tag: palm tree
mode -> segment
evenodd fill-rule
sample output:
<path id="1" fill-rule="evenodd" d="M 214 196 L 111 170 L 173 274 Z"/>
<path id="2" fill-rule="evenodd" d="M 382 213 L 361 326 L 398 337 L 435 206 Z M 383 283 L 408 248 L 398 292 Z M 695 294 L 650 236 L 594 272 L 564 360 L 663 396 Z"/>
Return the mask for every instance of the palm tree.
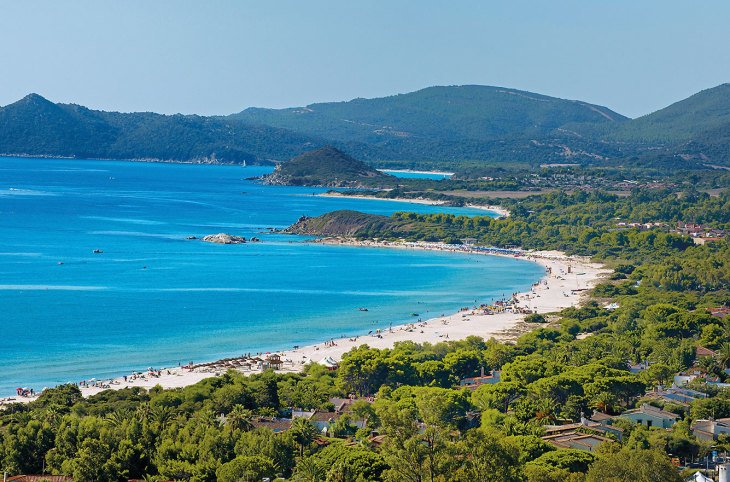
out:
<path id="1" fill-rule="evenodd" d="M 159 428 L 162 429 L 168 425 L 173 418 L 174 414 L 170 407 L 160 405 L 151 408 L 150 416 L 151 420 L 156 423 Z"/>
<path id="2" fill-rule="evenodd" d="M 714 357 L 710 356 L 700 358 L 697 362 L 697 365 L 701 368 L 705 370 L 709 374 L 715 374 L 719 371 L 719 364 L 718 360 Z"/>
<path id="3" fill-rule="evenodd" d="M 724 342 L 721 346 L 717 353 L 716 357 L 717 361 L 721 368 L 725 369 L 730 366 L 730 342 Z"/>
<path id="4" fill-rule="evenodd" d="M 591 406 L 605 413 L 612 413 L 613 409 L 616 405 L 617 401 L 616 397 L 612 394 L 604 391 L 597 394 L 592 401 Z"/>
<path id="5" fill-rule="evenodd" d="M 242 405 L 235 405 L 231 411 L 226 417 L 226 425 L 230 426 L 232 430 L 241 430 L 248 431 L 253 428 L 252 420 L 254 416 L 252 411 L 243 407 Z"/>
<path id="6" fill-rule="evenodd" d="M 135 415 L 140 421 L 149 420 L 151 413 L 151 407 L 148 402 L 146 402 L 141 404 L 137 407 Z"/>
<path id="7" fill-rule="evenodd" d="M 105 422 L 109 423 L 113 427 L 118 428 L 123 424 L 125 420 L 131 418 L 133 413 L 131 410 L 123 409 L 118 409 L 106 415 Z"/>
<path id="8" fill-rule="evenodd" d="M 324 470 L 318 465 L 316 463 L 312 457 L 308 457 L 299 461 L 293 475 L 292 480 L 298 482 L 320 482 L 325 479 L 326 475 Z"/>
<path id="9" fill-rule="evenodd" d="M 298 417 L 293 420 L 292 425 L 290 430 L 295 441 L 300 447 L 300 456 L 304 456 L 304 449 L 312 443 L 316 437 L 318 433 L 316 428 L 309 420 L 302 417 Z"/>

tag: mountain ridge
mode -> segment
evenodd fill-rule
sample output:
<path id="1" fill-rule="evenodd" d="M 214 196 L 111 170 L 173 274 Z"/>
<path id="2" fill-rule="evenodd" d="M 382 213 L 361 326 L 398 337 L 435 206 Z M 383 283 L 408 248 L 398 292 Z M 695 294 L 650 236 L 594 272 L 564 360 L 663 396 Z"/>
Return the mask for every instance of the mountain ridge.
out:
<path id="1" fill-rule="evenodd" d="M 370 161 L 437 161 L 455 166 L 464 161 L 532 164 L 571 162 L 595 165 L 604 163 L 679 167 L 709 164 L 730 165 L 730 84 L 726 83 L 700 92 L 640 118 L 631 119 L 602 106 L 578 100 L 568 100 L 506 87 L 472 85 L 427 87 L 414 92 L 371 99 L 358 98 L 349 101 L 318 103 L 284 109 L 249 108 L 231 116 L 165 115 L 148 112 L 124 113 L 93 110 L 80 105 L 53 103 L 35 92 L 0 109 L 0 152 L 13 155 L 122 159 L 152 159 L 178 162 L 269 163 L 283 161 L 329 144 L 359 160 Z"/>
<path id="2" fill-rule="evenodd" d="M 16 155 L 113 159 L 150 159 L 167 161 L 190 162 L 255 163 L 270 164 L 272 160 L 284 159 L 325 144 L 323 140 L 268 126 L 258 126 L 212 117 L 179 114 L 165 115 L 148 112 L 126 113 L 92 110 L 76 104 L 54 103 L 34 92 L 11 104 L 0 107 L 0 152 Z"/>

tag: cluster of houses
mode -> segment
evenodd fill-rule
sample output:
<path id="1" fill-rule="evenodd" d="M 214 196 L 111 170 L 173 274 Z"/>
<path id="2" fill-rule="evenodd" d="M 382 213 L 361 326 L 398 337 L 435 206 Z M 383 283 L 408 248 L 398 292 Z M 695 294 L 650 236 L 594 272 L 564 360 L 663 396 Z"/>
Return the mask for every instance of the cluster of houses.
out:
<path id="1" fill-rule="evenodd" d="M 643 403 L 638 408 L 626 411 L 618 416 L 612 416 L 596 410 L 590 418 L 581 417 L 580 422 L 560 425 L 545 425 L 545 434 L 542 439 L 560 448 L 578 449 L 593 452 L 601 443 L 612 440 L 622 441 L 624 432 L 622 428 L 612 424 L 618 419 L 622 419 L 648 427 L 655 427 L 665 429 L 671 428 L 681 417 L 677 414 Z"/>
<path id="2" fill-rule="evenodd" d="M 679 222 L 672 226 L 666 223 L 658 222 L 642 222 L 620 221 L 616 223 L 617 228 L 625 229 L 632 228 L 642 230 L 648 230 L 658 228 L 662 228 L 671 233 L 690 236 L 695 244 L 700 245 L 711 242 L 720 240 L 730 235 L 730 231 L 700 224 Z"/>
<path id="3" fill-rule="evenodd" d="M 281 433 L 291 428 L 294 418 L 303 418 L 310 421 L 321 435 L 326 436 L 331 435 L 331 428 L 334 423 L 344 415 L 351 413 L 352 405 L 356 400 L 364 400 L 371 403 L 374 399 L 366 398 L 361 399 L 347 398 L 332 398 L 328 400 L 333 406 L 332 410 L 306 410 L 292 409 L 291 416 L 287 418 L 259 416 L 250 421 L 254 428 L 267 428 L 271 430 L 275 433 Z M 352 417 L 349 423 L 359 428 L 365 428 L 366 421 Z"/>
<path id="4" fill-rule="evenodd" d="M 677 187 L 676 183 L 655 180 L 645 181 L 625 179 L 620 181 L 593 174 L 573 171 L 569 169 L 578 165 L 574 164 L 554 163 L 556 164 L 541 164 L 542 168 L 559 168 L 556 170 L 544 171 L 540 174 L 534 173 L 522 180 L 524 185 L 533 187 L 546 188 L 573 189 L 594 190 L 599 189 L 611 191 L 630 191 L 636 189 L 672 189 Z"/>
<path id="5" fill-rule="evenodd" d="M 646 393 L 640 406 L 614 416 L 596 410 L 588 419 L 582 416 L 580 422 L 557 425 L 549 425 L 545 427 L 545 435 L 541 438 L 557 447 L 594 451 L 598 445 L 609 440 L 621 441 L 623 437 L 623 429 L 614 423 L 618 420 L 626 420 L 649 428 L 670 429 L 682 418 L 680 414 L 658 407 L 671 405 L 681 411 L 687 411 L 694 401 L 707 398 L 708 394 L 686 387 L 691 382 L 698 379 L 721 388 L 728 388 L 730 384 L 722 383 L 718 377 L 709 375 L 699 368 L 695 367 L 685 372 L 677 373 L 673 378 L 671 387 L 658 387 Z M 730 435 L 730 418 L 709 418 L 694 420 L 690 428 L 693 435 L 700 441 L 711 444 L 723 435 Z M 701 346 L 696 349 L 696 358 L 715 356 L 716 352 Z M 628 367 L 632 373 L 637 373 L 648 368 L 648 363 Z M 717 311 L 716 316 L 727 316 L 728 308 L 718 308 L 709 311 Z"/>
<path id="6" fill-rule="evenodd" d="M 706 225 L 691 223 L 678 222 L 677 225 L 669 232 L 690 236 L 696 244 L 701 245 L 707 242 L 718 241 L 730 234 L 730 231 L 716 228 Z"/>

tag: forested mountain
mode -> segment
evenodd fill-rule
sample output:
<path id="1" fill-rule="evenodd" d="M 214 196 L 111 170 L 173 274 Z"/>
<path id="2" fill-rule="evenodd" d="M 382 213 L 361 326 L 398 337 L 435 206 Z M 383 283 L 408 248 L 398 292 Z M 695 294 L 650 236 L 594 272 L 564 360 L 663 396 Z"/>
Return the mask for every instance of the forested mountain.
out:
<path id="1" fill-rule="evenodd" d="M 567 158 L 590 159 L 608 154 L 619 155 L 609 146 L 597 146 L 571 132 L 575 126 L 626 122 L 627 118 L 607 108 L 578 101 L 560 99 L 524 91 L 499 87 L 469 85 L 463 86 L 431 87 L 410 93 L 375 99 L 356 99 L 346 102 L 323 103 L 288 109 L 270 109 L 250 108 L 230 117 L 252 123 L 270 125 L 330 139 L 358 158 L 366 159 L 463 160 L 468 159 L 527 162 L 538 158 L 542 162 Z"/>
<path id="2" fill-rule="evenodd" d="M 665 142 L 687 142 L 701 137 L 710 132 L 730 128 L 730 84 L 726 83 L 713 88 L 704 90 L 687 98 L 655 112 L 635 119 L 620 126 L 615 126 L 612 130 L 612 137 L 619 140 L 628 141 L 650 142 L 654 141 Z"/>
<path id="3" fill-rule="evenodd" d="M 74 104 L 55 104 L 35 94 L 0 109 L 0 153 L 123 159 L 144 158 L 180 161 L 262 162 L 281 161 L 329 144 L 356 158 L 368 161 L 435 161 L 457 170 L 461 161 L 532 164 L 571 162 L 598 165 L 613 164 L 657 168 L 696 168 L 708 163 L 730 165 L 730 83 L 701 92 L 654 113 L 631 121 L 605 107 L 502 87 L 472 86 L 431 87 L 414 92 L 387 97 L 315 104 L 304 107 L 283 109 L 250 108 L 228 117 L 212 117 L 95 111 Z"/>
<path id="4" fill-rule="evenodd" d="M 608 137 L 612 141 L 646 144 L 655 148 L 657 144 L 667 147 L 668 152 L 686 158 L 690 156 L 715 163 L 730 165 L 730 84 L 726 83 L 700 92 L 653 113 L 633 120 L 620 126 L 611 126 Z"/>
<path id="5" fill-rule="evenodd" d="M 0 108 L 0 153 L 88 158 L 133 159 L 155 159 L 175 161 L 204 161 L 261 163 L 273 159 L 285 159 L 323 144 L 312 137 L 272 127 L 247 125 L 237 121 L 191 115 L 175 115 L 169 116 L 152 113 L 124 113 L 97 111 L 73 104 L 55 104 L 36 94 L 30 94 L 16 103 Z"/>
<path id="6" fill-rule="evenodd" d="M 490 141 L 510 137 L 541 137 L 570 123 L 609 123 L 626 121 L 627 118 L 606 108 L 578 101 L 565 100 L 519 90 L 487 86 L 469 85 L 465 86 L 431 87 L 410 93 L 375 99 L 356 99 L 346 102 L 323 103 L 288 109 L 270 109 L 250 108 L 231 116 L 248 122 L 285 128 L 342 142 L 380 143 L 385 139 L 432 138 L 456 140 Z"/>

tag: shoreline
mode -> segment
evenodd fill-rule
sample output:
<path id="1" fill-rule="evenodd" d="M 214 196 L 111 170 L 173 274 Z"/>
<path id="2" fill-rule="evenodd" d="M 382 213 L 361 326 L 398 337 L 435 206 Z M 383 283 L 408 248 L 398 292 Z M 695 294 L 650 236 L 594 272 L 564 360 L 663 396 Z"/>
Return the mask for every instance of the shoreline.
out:
<path id="1" fill-rule="evenodd" d="M 372 348 L 392 348 L 396 342 L 411 341 L 418 343 L 460 340 L 473 335 L 487 339 L 494 337 L 501 341 L 513 339 L 525 331 L 522 326 L 528 310 L 542 314 L 551 313 L 580 303 L 583 294 L 609 271 L 601 265 L 580 257 L 570 257 L 556 251 L 536 251 L 506 250 L 492 251 L 470 247 L 421 242 L 390 242 L 354 241 L 349 239 L 327 238 L 314 241 L 318 243 L 388 249 L 411 249 L 452 252 L 476 255 L 501 256 L 523 259 L 541 264 L 545 269 L 544 275 L 532 287 L 530 291 L 515 294 L 514 304 L 490 307 L 464 307 L 455 313 L 432 317 L 412 323 L 392 326 L 388 329 L 375 330 L 366 335 L 357 335 L 351 338 L 334 338 L 315 344 L 272 353 L 279 354 L 284 363 L 279 373 L 300 372 L 308 362 L 320 363 L 327 358 L 338 362 L 344 353 L 355 347 L 366 344 Z M 90 381 L 79 387 L 85 398 L 105 390 L 138 387 L 149 389 L 157 385 L 167 389 L 188 386 L 210 377 L 223 375 L 230 368 L 245 374 L 262 373 L 261 363 L 254 360 L 266 358 L 267 354 L 251 354 L 251 359 L 232 358 L 182 367 L 162 368 L 101 381 Z M 11 396 L 0 398 L 0 407 L 6 404 L 19 402 L 24 403 L 35 400 L 39 394 L 32 396 Z M 533 329 L 542 325 L 529 325 Z"/>
<path id="2" fill-rule="evenodd" d="M 14 154 L 0 153 L 0 158 L 42 159 L 61 160 L 80 161 L 123 162 L 146 163 L 173 164 L 196 165 L 227 166 L 256 167 L 275 167 L 273 162 L 262 164 L 256 163 L 245 166 L 239 162 L 228 162 L 216 161 L 202 158 L 200 159 L 178 160 L 151 158 L 136 158 L 132 159 L 126 158 L 122 159 L 110 158 L 82 158 L 66 156 L 43 155 L 27 154 Z"/>
<path id="3" fill-rule="evenodd" d="M 374 196 L 347 194 L 340 194 L 339 191 L 330 191 L 322 193 L 316 194 L 316 196 L 329 197 L 335 197 L 349 199 L 361 199 L 381 201 L 389 201 L 407 203 L 441 206 L 450 206 L 446 201 L 435 200 L 420 198 L 385 198 Z M 467 204 L 462 207 L 488 211 L 498 214 L 501 217 L 510 217 L 510 212 L 506 209 L 497 205 L 487 205 Z"/>

